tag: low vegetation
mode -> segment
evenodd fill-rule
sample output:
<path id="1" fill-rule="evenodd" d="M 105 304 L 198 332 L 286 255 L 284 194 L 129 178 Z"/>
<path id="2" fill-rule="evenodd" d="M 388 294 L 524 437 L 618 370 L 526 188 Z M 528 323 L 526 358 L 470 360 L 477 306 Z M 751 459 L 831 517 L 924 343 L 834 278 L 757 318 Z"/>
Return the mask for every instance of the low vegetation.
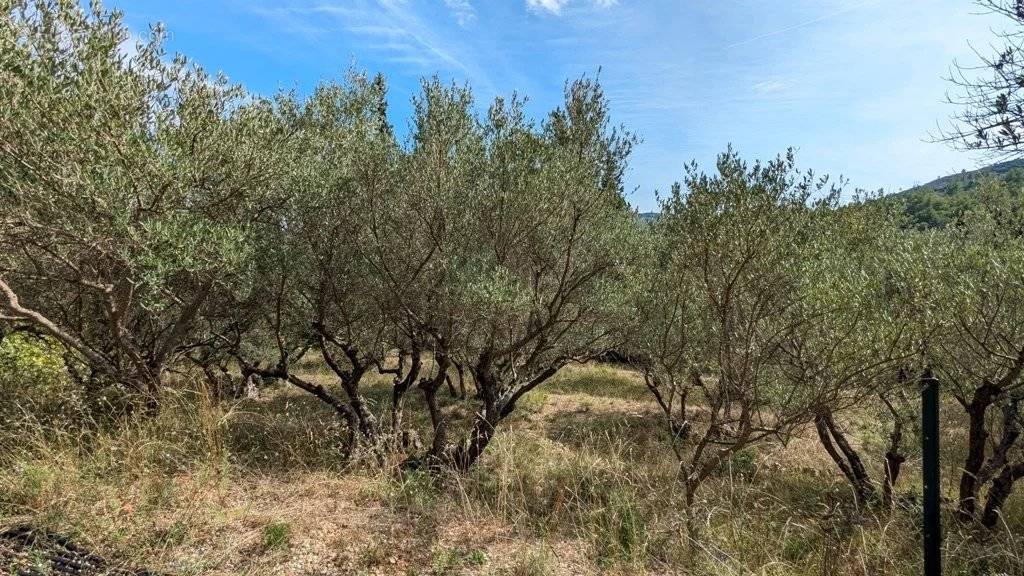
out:
<path id="1" fill-rule="evenodd" d="M 74 435 L 39 424 L 5 437 L 0 496 L 4 524 L 29 523 L 66 534 L 118 561 L 176 574 L 646 574 L 920 574 L 918 457 L 909 455 L 891 507 L 859 507 L 853 491 L 809 426 L 796 430 L 786 446 L 771 442 L 737 451 L 700 489 L 689 517 L 700 533 L 696 541 L 686 539 L 685 495 L 676 480 L 677 469 L 667 433 L 652 425 L 661 411 L 653 399 L 639 395 L 624 397 L 613 390 L 645 391 L 642 375 L 628 368 L 592 364 L 571 369 L 538 390 L 543 401 L 505 422 L 480 463 L 467 474 L 388 473 L 375 467 L 344 467 L 336 457 L 343 438 L 319 443 L 332 416 L 330 408 L 283 382 L 265 389 L 260 397 L 214 404 L 196 401 L 199 391 L 171 396 L 157 418 L 137 417 L 108 431 Z M 952 507 L 947 513 L 946 560 L 949 573 L 1016 573 L 1024 566 L 1017 535 L 1024 529 L 1024 500 L 1015 493 L 1005 505 L 1007 523 L 984 536 L 956 521 Z M 866 408 L 839 420 L 857 446 L 869 451 L 888 442 L 882 425 Z M 966 421 L 947 405 L 943 441 L 947 463 L 963 458 Z M 882 477 L 882 462 L 867 461 L 871 475 Z M 946 493 L 955 494 L 956 476 L 946 474 Z"/>

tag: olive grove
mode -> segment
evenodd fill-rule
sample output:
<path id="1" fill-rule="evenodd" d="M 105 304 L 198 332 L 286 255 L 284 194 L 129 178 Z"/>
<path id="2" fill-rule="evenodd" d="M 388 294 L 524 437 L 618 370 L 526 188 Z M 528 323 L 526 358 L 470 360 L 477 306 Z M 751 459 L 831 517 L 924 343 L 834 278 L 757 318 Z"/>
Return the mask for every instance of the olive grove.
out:
<path id="1" fill-rule="evenodd" d="M 587 363 L 614 349 L 638 369 L 677 459 L 678 481 L 688 507 L 735 454 L 757 444 L 784 443 L 805 431 L 816 437 L 846 480 L 857 504 L 891 503 L 914 430 L 913 403 L 923 371 L 933 369 L 969 422 L 957 506 L 962 520 L 995 528 L 1008 495 L 1024 474 L 1020 413 L 1024 395 L 1024 222 L 1020 208 L 992 182 L 992 199 L 944 230 L 910 230 L 893 210 L 869 197 L 841 203 L 840 186 L 796 169 L 792 152 L 767 163 L 748 164 L 729 148 L 710 175 L 693 165 L 662 201 L 662 215 L 647 224 L 626 203 L 625 170 L 637 137 L 612 123 L 608 99 L 596 79 L 567 82 L 561 105 L 540 118 L 530 118 L 519 95 L 478 103 L 470 88 L 427 78 L 414 98 L 408 136 L 398 136 L 389 116 L 386 80 L 355 71 L 302 97 L 292 92 L 258 96 L 163 50 L 161 28 L 135 45 L 119 16 L 64 0 L 19 1 L 7 5 L 0 26 L 0 335 L 22 332 L 54 344 L 70 379 L 86 397 L 115 389 L 122 399 L 117 409 L 143 417 L 159 414 L 165 392 L 201 380 L 217 402 L 239 394 L 246 382 L 278 381 L 322 400 L 344 424 L 347 437 L 340 458 L 403 470 L 466 471 L 476 464 L 519 404 L 569 363 Z M 876 410 L 887 427 L 884 454 L 850 443 L 845 426 L 865 410 Z M 324 363 L 328 378 L 312 378 L 301 366 L 312 360 Z M 426 427 L 408 416 L 414 396 Z"/>

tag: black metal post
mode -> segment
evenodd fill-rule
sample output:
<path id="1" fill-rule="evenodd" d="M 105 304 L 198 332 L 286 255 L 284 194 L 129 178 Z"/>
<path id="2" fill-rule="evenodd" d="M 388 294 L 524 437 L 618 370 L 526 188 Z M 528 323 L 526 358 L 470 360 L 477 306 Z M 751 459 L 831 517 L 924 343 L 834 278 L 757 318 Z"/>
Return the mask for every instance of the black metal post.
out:
<path id="1" fill-rule="evenodd" d="M 924 576 L 941 576 L 941 525 L 940 502 L 939 429 L 939 382 L 934 376 L 932 371 L 929 367 L 924 373 L 922 380 L 922 444 L 923 460 L 922 469 L 923 491 L 923 532 Z"/>

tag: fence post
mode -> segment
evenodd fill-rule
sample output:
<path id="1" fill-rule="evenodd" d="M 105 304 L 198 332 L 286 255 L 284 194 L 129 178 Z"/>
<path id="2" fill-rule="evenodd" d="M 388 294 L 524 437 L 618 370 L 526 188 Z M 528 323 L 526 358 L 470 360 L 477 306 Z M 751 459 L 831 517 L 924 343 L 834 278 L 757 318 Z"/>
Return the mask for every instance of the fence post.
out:
<path id="1" fill-rule="evenodd" d="M 939 384 L 930 367 L 925 369 L 922 379 L 922 401 L 921 412 L 922 434 L 921 438 L 923 458 L 922 470 L 923 490 L 923 532 L 924 576 L 941 576 L 941 530 L 939 444 Z"/>

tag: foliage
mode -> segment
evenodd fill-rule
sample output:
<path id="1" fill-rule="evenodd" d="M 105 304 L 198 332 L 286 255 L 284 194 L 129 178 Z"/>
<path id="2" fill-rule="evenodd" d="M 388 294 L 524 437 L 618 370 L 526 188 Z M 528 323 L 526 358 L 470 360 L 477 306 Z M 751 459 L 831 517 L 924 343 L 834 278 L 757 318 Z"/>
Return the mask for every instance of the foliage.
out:
<path id="1" fill-rule="evenodd" d="M 0 397 L 4 398 L 0 405 L 0 427 L 10 431 L 34 421 L 59 428 L 74 423 L 74 416 L 81 416 L 84 410 L 82 394 L 69 379 L 57 345 L 48 339 L 28 337 L 20 334 L 12 334 L 0 340 Z"/>
<path id="2" fill-rule="evenodd" d="M 1004 195 L 1011 201 L 1019 204 L 1022 200 L 1022 191 L 1024 187 L 1024 169 L 1020 160 L 1012 160 L 971 171 L 949 176 L 886 197 L 879 202 L 901 207 L 906 216 L 903 226 L 920 230 L 942 228 L 957 224 L 967 214 L 982 205 L 995 185 L 988 180 L 998 180 L 1002 185 L 1000 195 Z"/>
<path id="3" fill-rule="evenodd" d="M 963 224 L 948 235 L 942 257 L 945 264 L 940 274 L 940 328 L 928 343 L 930 356 L 940 377 L 949 384 L 951 394 L 969 415 L 968 452 L 960 485 L 960 514 L 969 519 L 974 518 L 980 490 L 991 483 L 982 519 L 990 527 L 996 524 L 1001 503 L 1017 480 L 1024 477 L 1024 448 L 1020 441 L 1021 425 L 1019 404 L 1024 398 L 1024 264 L 1024 221 L 1020 207 L 1007 201 L 996 189 L 982 206 L 966 215 Z"/>
<path id="4" fill-rule="evenodd" d="M 247 97 L 242 89 L 207 74 L 178 57 L 168 61 L 161 47 L 163 32 L 158 28 L 129 55 L 123 47 L 130 37 L 119 15 L 105 13 L 96 5 L 86 12 L 75 2 L 13 2 L 0 24 L 0 140 L 3 151 L 0 184 L 5 203 L 0 219 L 0 318 L 30 323 L 77 354 L 90 370 L 89 379 L 106 378 L 143 395 L 151 408 L 159 402 L 161 376 L 175 359 L 195 320 L 216 290 L 229 290 L 246 279 L 249 229 L 271 202 L 271 179 L 288 160 L 278 147 L 287 137 L 269 102 Z"/>
<path id="5" fill-rule="evenodd" d="M 264 526 L 263 531 L 263 547 L 269 550 L 279 550 L 288 548 L 291 540 L 291 526 L 285 522 L 273 522 Z"/>
<path id="6" fill-rule="evenodd" d="M 767 438 L 786 436 L 830 399 L 830 393 L 845 382 L 834 379 L 792 378 L 787 373 L 786 356 L 798 360 L 801 376 L 817 369 L 803 350 L 826 330 L 846 335 L 848 331 L 829 326 L 830 321 L 842 321 L 844 310 L 838 306 L 835 274 L 821 273 L 816 267 L 830 265 L 829 252 L 837 237 L 827 226 L 836 196 L 825 180 L 795 173 L 792 154 L 764 165 L 758 163 L 749 167 L 731 150 L 718 157 L 718 176 L 701 175 L 695 166 L 689 167 L 685 193 L 679 184 L 663 202 L 662 217 L 653 224 L 656 240 L 655 266 L 641 268 L 635 303 L 639 320 L 638 352 L 645 358 L 646 383 L 664 413 L 680 463 L 680 472 L 691 502 L 698 487 L 736 451 Z M 858 303 L 854 293 L 846 293 L 842 303 Z M 694 411 L 695 405 L 708 407 L 705 415 Z"/>

